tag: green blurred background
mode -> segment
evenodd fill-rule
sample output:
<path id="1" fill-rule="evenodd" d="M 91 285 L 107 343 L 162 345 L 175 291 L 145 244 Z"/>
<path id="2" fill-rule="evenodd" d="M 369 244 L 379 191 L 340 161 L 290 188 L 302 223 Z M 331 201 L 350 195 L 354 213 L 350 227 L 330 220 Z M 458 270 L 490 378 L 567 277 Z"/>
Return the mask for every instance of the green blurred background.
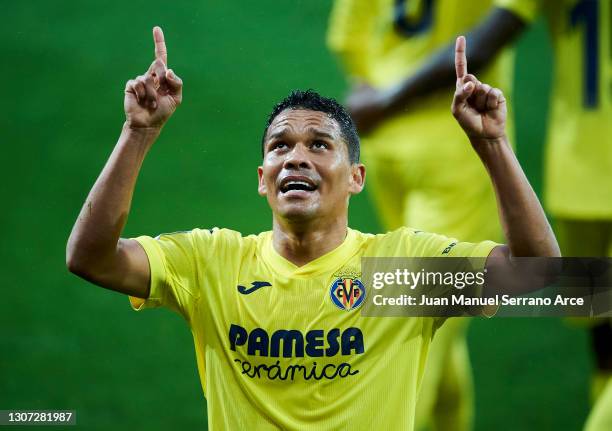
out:
<path id="1" fill-rule="evenodd" d="M 273 103 L 294 88 L 315 88 L 324 94 L 342 98 L 347 88 L 340 70 L 325 47 L 324 36 L 331 2 L 325 0 L 236 2 L 141 1 L 121 2 L 36 1 L 3 2 L 4 22 L 1 30 L 4 81 L 0 120 L 3 155 L 2 259 L 3 293 L 0 308 L 0 409 L 76 409 L 79 429 L 104 430 L 206 429 L 206 413 L 189 329 L 179 317 L 166 310 L 133 313 L 126 298 L 79 280 L 65 269 L 65 243 L 81 205 L 117 139 L 123 120 L 122 98 L 125 81 L 144 72 L 152 60 L 151 26 L 160 24 L 166 32 L 170 65 L 185 81 L 184 102 L 148 156 L 140 177 L 125 237 L 217 225 L 249 233 L 270 229 L 271 213 L 256 192 L 256 167 L 260 159 L 259 141 L 264 121 Z M 469 338 L 476 378 L 476 430 L 580 429 L 588 409 L 588 382 L 592 364 L 586 334 L 555 319 L 477 319 L 472 326 Z M 550 53 L 544 25 L 540 22 L 520 40 L 515 92 L 519 156 L 537 190 L 541 190 L 541 158 L 550 74 Z M 380 230 L 366 193 L 351 202 L 351 227 L 366 231 Z"/>

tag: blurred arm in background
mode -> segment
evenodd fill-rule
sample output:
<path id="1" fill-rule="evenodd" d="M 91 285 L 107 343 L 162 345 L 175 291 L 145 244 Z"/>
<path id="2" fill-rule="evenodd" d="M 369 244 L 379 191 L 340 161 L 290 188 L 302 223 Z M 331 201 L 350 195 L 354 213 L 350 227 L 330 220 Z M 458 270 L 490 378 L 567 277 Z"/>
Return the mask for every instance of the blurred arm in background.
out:
<path id="1" fill-rule="evenodd" d="M 378 90 L 366 85 L 357 85 L 347 99 L 346 104 L 361 133 L 366 133 L 373 129 L 382 121 L 409 108 L 420 97 L 428 95 L 438 90 L 452 88 L 455 77 L 455 70 L 453 59 L 455 46 L 453 41 L 442 49 L 432 54 L 429 60 L 418 70 L 412 75 L 407 77 L 398 84 L 382 90 Z M 466 38 L 469 46 L 467 56 L 473 71 L 478 72 L 489 64 L 504 47 L 522 33 L 527 26 L 521 17 L 506 9 L 500 8 L 494 8 L 489 15 L 467 33 Z"/>

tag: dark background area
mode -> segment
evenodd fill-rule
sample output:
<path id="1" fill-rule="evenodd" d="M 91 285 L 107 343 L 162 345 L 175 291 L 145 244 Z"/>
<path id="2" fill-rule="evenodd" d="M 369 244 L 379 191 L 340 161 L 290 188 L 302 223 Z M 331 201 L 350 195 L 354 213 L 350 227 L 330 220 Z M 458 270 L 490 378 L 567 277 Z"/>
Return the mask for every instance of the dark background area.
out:
<path id="1" fill-rule="evenodd" d="M 4 23 L 1 32 L 4 81 L 0 125 L 3 152 L 1 225 L 2 299 L 0 303 L 0 409 L 77 409 L 78 428 L 95 430 L 168 429 L 206 429 L 205 401 L 201 390 L 190 331 L 179 317 L 166 310 L 133 313 L 124 296 L 92 286 L 68 273 L 65 267 L 65 244 L 78 211 L 116 141 L 123 123 L 123 90 L 126 80 L 145 72 L 153 58 L 152 27 L 159 24 L 165 30 L 170 65 L 185 81 L 183 105 L 171 120 L 145 162 L 124 237 L 219 225 L 250 234 L 271 228 L 271 215 L 265 201 L 256 194 L 256 167 L 260 160 L 259 144 L 264 121 L 273 103 L 295 88 L 315 88 L 327 95 L 342 98 L 346 90 L 343 75 L 323 44 L 330 4 L 324 1 L 266 2 L 163 2 L 159 1 L 105 2 L 6 2 L 3 6 Z M 507 319 L 474 320 L 469 337 L 476 384 L 476 430 L 579 429 L 587 413 L 591 364 L 585 331 L 554 319 Z M 537 190 L 541 190 L 541 160 L 550 76 L 550 50 L 541 21 L 519 43 L 515 92 L 518 154 Z M 351 227 L 376 233 L 380 228 L 367 197 L 367 191 L 351 201 Z"/>

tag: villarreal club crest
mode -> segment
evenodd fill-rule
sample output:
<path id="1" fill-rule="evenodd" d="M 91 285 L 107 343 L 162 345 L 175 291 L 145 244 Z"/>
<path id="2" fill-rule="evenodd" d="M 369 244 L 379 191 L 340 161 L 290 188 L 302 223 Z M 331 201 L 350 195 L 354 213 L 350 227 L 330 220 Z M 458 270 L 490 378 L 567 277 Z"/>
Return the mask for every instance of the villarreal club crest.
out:
<path id="1" fill-rule="evenodd" d="M 366 291 L 364 285 L 359 279 L 360 274 L 352 271 L 343 271 L 340 273 L 334 274 L 335 279 L 330 288 L 330 296 L 334 305 L 343 310 L 348 311 L 354 310 L 362 305 L 366 296 Z"/>

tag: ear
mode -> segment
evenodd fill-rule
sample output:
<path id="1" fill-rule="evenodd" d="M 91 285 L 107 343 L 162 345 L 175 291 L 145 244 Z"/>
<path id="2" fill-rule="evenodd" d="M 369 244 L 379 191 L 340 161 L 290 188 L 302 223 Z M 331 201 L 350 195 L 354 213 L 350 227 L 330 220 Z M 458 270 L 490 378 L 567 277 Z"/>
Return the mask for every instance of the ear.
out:
<path id="1" fill-rule="evenodd" d="M 260 196 L 266 196 L 267 194 L 267 189 L 264 178 L 263 173 L 263 167 L 259 165 L 258 170 L 258 192 Z"/>
<path id="2" fill-rule="evenodd" d="M 363 189 L 365 185 L 366 170 L 364 165 L 360 163 L 355 163 L 357 164 L 352 164 L 351 169 L 351 175 L 349 187 L 349 193 L 353 195 L 360 193 Z"/>

